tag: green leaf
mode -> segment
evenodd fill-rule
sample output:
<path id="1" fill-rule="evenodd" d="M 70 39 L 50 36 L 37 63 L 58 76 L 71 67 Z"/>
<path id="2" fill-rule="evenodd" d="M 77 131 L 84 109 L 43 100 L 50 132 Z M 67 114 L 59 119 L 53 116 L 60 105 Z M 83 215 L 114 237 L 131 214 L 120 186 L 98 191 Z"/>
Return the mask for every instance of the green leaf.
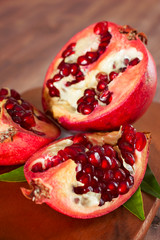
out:
<path id="1" fill-rule="evenodd" d="M 25 182 L 26 180 L 24 174 L 24 166 L 22 166 L 18 168 L 9 172 L 1 174 L 0 177 L 0 181 L 9 182 Z"/>
<path id="2" fill-rule="evenodd" d="M 143 201 L 141 192 L 141 188 L 139 187 L 138 189 L 132 196 L 125 204 L 122 205 L 133 214 L 139 218 L 139 219 L 143 221 L 144 220 L 145 220 L 144 210 L 143 205 Z"/>
<path id="3" fill-rule="evenodd" d="M 143 191 L 157 198 L 160 198 L 160 186 L 153 174 L 148 164 L 146 171 L 143 181 L 142 180 L 141 187 L 142 191 Z"/>

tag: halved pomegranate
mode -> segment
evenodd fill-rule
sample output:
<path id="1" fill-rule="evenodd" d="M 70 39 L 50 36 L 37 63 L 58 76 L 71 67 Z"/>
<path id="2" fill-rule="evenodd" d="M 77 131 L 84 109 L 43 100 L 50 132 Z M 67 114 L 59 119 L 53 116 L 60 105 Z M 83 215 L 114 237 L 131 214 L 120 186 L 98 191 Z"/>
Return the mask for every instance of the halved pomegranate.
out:
<path id="1" fill-rule="evenodd" d="M 41 112 L 26 101 L 22 99 L 19 93 L 12 89 L 5 88 L 1 88 L 0 91 L 0 165 L 15 165 L 24 163 L 31 155 L 43 146 L 49 143 L 55 139 L 60 135 L 60 129 Z"/>
<path id="2" fill-rule="evenodd" d="M 51 113 L 56 120 L 63 126 L 68 129 L 77 130 L 112 130 L 117 128 L 126 122 L 131 123 L 141 116 L 146 110 L 152 101 L 156 88 L 157 81 L 155 64 L 151 55 L 141 40 L 147 43 L 146 37 L 143 33 L 139 33 L 134 29 L 128 26 L 119 26 L 110 22 L 103 21 L 92 25 L 83 30 L 74 36 L 62 49 L 51 64 L 45 78 L 43 89 L 42 103 L 45 111 Z"/>
<path id="3" fill-rule="evenodd" d="M 56 210 L 72 217 L 79 218 L 91 218 L 100 216 L 108 213 L 119 207 L 130 198 L 137 189 L 143 179 L 145 172 L 148 158 L 150 139 L 150 134 L 138 132 L 130 125 L 125 125 L 119 129 L 121 130 L 108 133 L 90 133 L 80 134 L 62 139 L 49 145 L 35 153 L 26 163 L 24 167 L 24 175 L 32 189 L 22 189 L 23 194 L 34 201 L 38 204 L 46 203 L 51 207 Z"/>

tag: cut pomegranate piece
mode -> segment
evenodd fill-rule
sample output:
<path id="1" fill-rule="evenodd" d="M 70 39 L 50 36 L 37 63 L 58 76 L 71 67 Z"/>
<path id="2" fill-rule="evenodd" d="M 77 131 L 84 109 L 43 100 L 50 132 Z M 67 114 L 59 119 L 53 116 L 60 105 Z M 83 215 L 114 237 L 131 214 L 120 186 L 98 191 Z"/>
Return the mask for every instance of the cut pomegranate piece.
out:
<path id="1" fill-rule="evenodd" d="M 3 99 L 0 103 L 0 165 L 12 165 L 21 164 L 25 162 L 31 155 L 43 146 L 49 143 L 55 139 L 59 136 L 60 132 L 59 128 L 50 121 L 44 114 L 34 107 L 29 103 L 22 99 L 19 93 L 12 89 L 10 90 L 7 88 L 0 89 L 0 93 L 3 97 Z"/>
<path id="2" fill-rule="evenodd" d="M 154 60 L 142 41 L 142 34 L 139 34 L 131 28 L 127 28 L 107 21 L 103 21 L 98 23 L 93 24 L 71 38 L 71 39 L 62 49 L 51 64 L 46 75 L 43 87 L 43 94 L 42 101 L 44 110 L 51 113 L 56 120 L 64 127 L 70 130 L 86 131 L 91 130 L 112 130 L 117 128 L 124 123 L 132 123 L 141 116 L 147 109 L 152 101 L 155 93 L 157 80 L 156 71 Z M 94 93 L 95 101 L 91 103 L 92 106 L 79 103 L 87 89 L 94 89 Z M 51 82 L 50 79 L 54 79 L 59 73 L 62 77 L 60 80 Z"/>
<path id="3" fill-rule="evenodd" d="M 133 155 L 136 160 L 133 164 L 126 161 L 125 156 L 121 162 L 121 150 L 118 145 L 120 140 L 125 141 L 123 137 L 124 132 L 122 127 L 118 132 L 100 133 L 90 133 L 80 134 L 62 139 L 54 142 L 35 153 L 26 163 L 24 167 L 24 173 L 26 178 L 32 189 L 29 190 L 22 188 L 23 194 L 34 201 L 38 204 L 46 203 L 51 207 L 67 215 L 77 218 L 91 218 L 100 216 L 110 212 L 119 207 L 130 198 L 139 186 L 144 176 L 147 164 L 150 140 L 150 133 L 145 134 L 146 141 L 143 148 L 141 151 L 137 150 L 135 145 Z M 60 154 L 66 158 L 57 162 Z M 89 142 L 92 146 L 88 148 Z M 130 134 L 126 132 L 125 135 Z"/>

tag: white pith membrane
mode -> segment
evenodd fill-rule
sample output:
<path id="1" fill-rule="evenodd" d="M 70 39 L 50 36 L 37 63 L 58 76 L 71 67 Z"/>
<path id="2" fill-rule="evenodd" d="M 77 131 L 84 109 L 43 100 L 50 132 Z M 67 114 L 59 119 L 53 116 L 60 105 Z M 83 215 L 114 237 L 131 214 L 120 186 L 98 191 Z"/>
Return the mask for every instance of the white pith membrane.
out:
<path id="1" fill-rule="evenodd" d="M 101 211 L 106 208 L 111 207 L 108 211 L 109 212 L 116 208 L 124 203 L 124 195 L 128 196 L 130 196 L 130 191 L 132 191 L 131 195 L 135 192 L 138 187 L 138 185 L 134 185 L 127 193 L 123 195 L 119 195 L 117 198 L 113 198 L 111 202 L 107 202 L 102 206 L 98 206 L 101 197 L 101 193 L 90 192 L 83 194 L 77 194 L 73 191 L 73 187 L 79 186 L 83 186 L 83 184 L 76 180 L 76 168 L 77 164 L 73 160 L 69 159 L 53 168 L 48 169 L 48 176 L 40 178 L 36 177 L 36 173 L 32 173 L 32 179 L 37 183 L 39 178 L 45 187 L 43 188 L 48 188 L 47 192 L 49 192 L 50 196 L 45 198 L 45 197 L 39 195 L 40 193 L 39 188 L 35 188 L 31 199 L 37 203 L 45 202 L 50 205 L 56 209 L 65 213 L 69 215 L 73 215 L 77 213 L 81 213 L 84 217 L 93 212 L 99 212 L 96 214 L 100 214 L 99 210 Z M 147 162 L 146 160 L 148 152 L 149 141 L 147 141 L 145 148 L 140 152 L 136 150 L 134 154 L 135 158 L 135 163 L 132 168 L 131 166 L 125 163 L 125 167 L 131 172 L 134 177 L 139 180 L 139 184 L 143 178 Z M 104 137 L 102 132 L 93 136 L 89 135 L 89 140 L 92 140 L 93 145 L 97 144 L 102 146 L 105 143 L 109 144 L 116 147 L 113 148 L 118 152 L 120 151 L 117 146 L 115 146 L 119 138 L 121 137 L 121 130 L 118 132 L 106 133 Z M 29 171 L 32 171 L 32 166 L 40 161 L 44 167 L 44 161 L 48 158 L 51 153 L 51 157 L 52 156 L 56 155 L 59 150 L 71 145 L 72 145 L 73 141 L 69 139 L 66 139 L 62 141 L 57 143 L 56 146 L 52 145 L 47 148 L 46 151 L 48 153 L 45 158 L 39 158 L 35 160 L 29 164 Z M 114 204 L 119 200 L 119 205 L 115 207 Z M 146 134 L 147 140 L 151 137 Z M 140 166 L 142 169 L 138 170 Z M 43 173 L 38 173 L 43 175 Z"/>
<path id="2" fill-rule="evenodd" d="M 88 88 L 92 88 L 96 89 L 98 82 L 96 78 L 96 75 L 101 72 L 108 74 L 113 71 L 118 72 L 119 69 L 127 66 L 124 63 L 124 59 L 129 59 L 129 62 L 135 58 L 139 58 L 140 62 L 143 58 L 142 52 L 136 50 L 136 48 L 131 47 L 126 49 L 126 48 L 122 49 L 118 52 L 112 52 L 105 57 L 96 67 L 96 70 L 92 70 L 88 71 L 88 66 L 80 66 L 80 70 L 84 73 L 85 79 L 79 82 L 68 87 L 65 86 L 66 83 L 72 81 L 76 78 L 71 75 L 64 77 L 59 81 L 54 83 L 54 86 L 58 89 L 60 93 L 60 97 L 54 97 L 50 98 L 50 110 L 52 111 L 55 118 L 58 117 L 63 116 L 65 110 L 71 114 L 76 115 L 81 118 L 86 117 L 77 111 L 77 100 L 81 98 L 84 94 L 84 90 Z M 96 51 L 98 48 L 99 41 L 99 36 L 94 34 L 90 34 L 90 35 L 77 41 L 75 49 L 74 48 L 75 53 L 64 59 L 66 63 L 76 63 L 78 56 L 81 56 L 88 51 Z M 117 99 L 117 96 L 121 97 L 122 94 L 119 89 L 116 89 L 115 86 L 118 80 L 121 81 L 121 85 L 123 86 L 123 95 L 125 96 L 133 87 L 135 83 L 134 81 L 129 83 L 123 79 L 123 81 L 120 79 L 121 75 L 126 73 L 120 72 L 119 75 L 108 84 L 108 88 L 111 93 L 113 88 L 113 95 L 112 103 L 114 100 L 114 91 Z M 57 60 L 53 73 L 51 76 L 52 77 L 60 71 L 56 69 L 62 60 L 62 58 Z M 98 104 L 100 106 L 106 106 L 106 104 L 100 101 L 96 95 L 94 99 L 98 100 Z"/>

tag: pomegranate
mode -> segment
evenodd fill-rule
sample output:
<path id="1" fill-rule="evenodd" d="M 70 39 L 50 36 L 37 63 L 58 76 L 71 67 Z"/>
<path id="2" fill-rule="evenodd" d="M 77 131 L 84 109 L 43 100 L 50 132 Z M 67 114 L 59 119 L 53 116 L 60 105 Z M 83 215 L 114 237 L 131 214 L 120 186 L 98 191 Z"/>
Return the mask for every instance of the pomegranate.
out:
<path id="1" fill-rule="evenodd" d="M 31 155 L 43 146 L 49 143 L 55 139 L 60 135 L 60 131 L 58 127 L 51 122 L 45 115 L 26 101 L 22 99 L 19 93 L 12 89 L 5 88 L 1 88 L 0 91 L 0 165 L 15 165 L 24 163 Z"/>
<path id="2" fill-rule="evenodd" d="M 114 130 L 126 122 L 131 123 L 141 116 L 146 111 L 152 100 L 155 93 L 157 80 L 154 60 L 144 44 L 147 43 L 147 38 L 143 33 L 139 33 L 134 29 L 128 26 L 120 26 L 110 22 L 104 21 L 92 25 L 83 30 L 70 39 L 54 59 L 49 68 L 44 81 L 42 101 L 45 112 L 49 112 L 65 128 L 73 130 Z"/>
<path id="3" fill-rule="evenodd" d="M 137 189 L 141 182 L 144 176 L 147 164 L 150 140 L 150 134 L 138 132 L 130 125 L 125 125 L 118 131 L 110 132 L 88 133 L 82 134 L 82 133 L 56 141 L 41 149 L 32 156 L 25 164 L 24 169 L 24 173 L 31 189 L 22 188 L 22 192 L 27 198 L 31 199 L 38 204 L 46 203 L 51 207 L 56 210 L 72 217 L 79 218 L 91 218 L 100 216 L 108 213 L 119 207 L 130 198 Z"/>

